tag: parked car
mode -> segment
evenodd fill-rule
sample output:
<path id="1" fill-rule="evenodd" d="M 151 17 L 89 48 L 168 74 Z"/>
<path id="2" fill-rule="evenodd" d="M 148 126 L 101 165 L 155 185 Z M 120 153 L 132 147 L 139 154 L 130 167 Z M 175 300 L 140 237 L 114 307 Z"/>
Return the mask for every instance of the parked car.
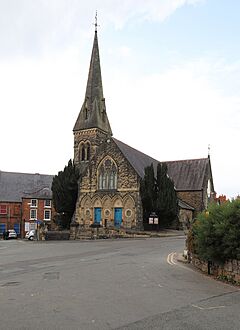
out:
<path id="1" fill-rule="evenodd" d="M 30 239 L 28 240 L 33 240 L 35 236 L 35 230 L 31 230 L 27 232 L 25 236 L 25 238 Z"/>
<path id="2" fill-rule="evenodd" d="M 11 229 L 10 229 L 6 232 L 8 233 L 7 238 L 8 239 L 16 239 L 17 238 L 17 234 L 15 230 Z"/>

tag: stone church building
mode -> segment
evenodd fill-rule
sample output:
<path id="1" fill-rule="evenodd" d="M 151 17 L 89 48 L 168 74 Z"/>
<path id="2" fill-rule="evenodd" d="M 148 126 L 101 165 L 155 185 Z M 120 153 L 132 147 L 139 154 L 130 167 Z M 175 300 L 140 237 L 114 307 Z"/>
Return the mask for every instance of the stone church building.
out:
<path id="1" fill-rule="evenodd" d="M 74 134 L 74 164 L 79 167 L 82 179 L 79 183 L 79 193 L 73 222 L 83 228 L 87 228 L 93 224 L 99 224 L 108 227 L 143 229 L 142 210 L 140 192 L 140 180 L 144 175 L 144 169 L 152 163 L 156 169 L 158 161 L 145 154 L 114 138 L 108 118 L 103 90 L 99 52 L 97 31 L 95 28 L 95 33 L 89 71 L 85 97 L 73 130 Z M 214 193 L 214 189 L 210 161 L 210 157 L 207 158 L 167 162 L 169 176 L 173 179 L 179 199 L 180 217 L 184 222 L 184 217 L 190 218 L 200 211 L 205 209 L 209 200 Z"/>

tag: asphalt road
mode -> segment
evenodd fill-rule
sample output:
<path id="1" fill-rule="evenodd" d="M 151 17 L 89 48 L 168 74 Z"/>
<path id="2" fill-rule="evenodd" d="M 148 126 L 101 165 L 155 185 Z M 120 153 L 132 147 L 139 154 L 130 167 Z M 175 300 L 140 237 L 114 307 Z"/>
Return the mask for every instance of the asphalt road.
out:
<path id="1" fill-rule="evenodd" d="M 184 238 L 178 237 L 167 237 L 129 240 L 69 241 L 46 242 L 14 241 L 0 241 L 0 329 L 125 329 L 227 329 L 240 330 L 240 292 L 237 288 L 214 280 L 194 270 L 189 266 L 177 261 L 173 252 L 182 252 L 184 248 Z"/>

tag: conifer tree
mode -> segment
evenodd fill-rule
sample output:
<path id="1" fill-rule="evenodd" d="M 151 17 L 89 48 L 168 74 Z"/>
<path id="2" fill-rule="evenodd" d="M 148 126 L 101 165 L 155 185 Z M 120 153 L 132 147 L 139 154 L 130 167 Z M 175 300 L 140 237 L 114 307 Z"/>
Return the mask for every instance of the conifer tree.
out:
<path id="1" fill-rule="evenodd" d="M 158 163 L 157 168 L 157 177 L 156 182 L 157 188 L 156 186 L 157 194 L 156 207 L 157 213 L 159 217 L 159 221 L 160 225 L 165 227 L 171 225 L 173 221 L 177 219 L 178 213 L 178 202 L 177 195 L 175 190 L 173 181 L 169 177 L 167 173 L 167 165 L 164 163 Z"/>
<path id="2" fill-rule="evenodd" d="M 145 173 L 144 177 L 140 182 L 140 192 L 142 201 L 143 213 L 144 227 L 147 228 L 148 219 L 151 213 L 154 212 L 158 215 L 159 221 L 159 225 L 162 227 L 167 227 L 171 225 L 173 221 L 177 219 L 178 213 L 178 201 L 173 181 L 169 177 L 167 173 L 167 165 L 165 164 L 158 163 L 157 170 L 157 175 L 155 179 L 153 164 L 145 168 Z"/>
<path id="3" fill-rule="evenodd" d="M 144 169 L 145 173 L 144 178 L 141 179 L 140 184 L 140 192 L 142 200 L 143 214 L 143 218 L 145 226 L 148 221 L 148 218 L 151 212 L 155 211 L 156 195 L 156 181 L 154 175 L 154 171 L 153 164 L 152 164 Z"/>
<path id="4" fill-rule="evenodd" d="M 62 228 L 69 228 L 72 217 L 74 213 L 78 194 L 78 188 L 79 172 L 71 160 L 69 160 L 68 164 L 63 171 L 58 172 L 58 175 L 54 176 L 52 184 L 52 194 L 53 204 L 55 209 L 59 216 L 60 224 Z"/>

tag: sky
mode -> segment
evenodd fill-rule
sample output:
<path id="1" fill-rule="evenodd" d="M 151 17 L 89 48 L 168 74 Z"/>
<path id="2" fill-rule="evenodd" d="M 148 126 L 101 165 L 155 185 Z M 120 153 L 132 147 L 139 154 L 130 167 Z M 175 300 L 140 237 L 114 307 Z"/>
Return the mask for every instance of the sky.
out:
<path id="1" fill-rule="evenodd" d="M 229 199 L 240 194 L 239 144 L 240 140 L 240 44 L 239 40 L 240 24 L 240 0 L 97 0 L 0 0 L 0 141 L 1 147 L 0 170 L 29 173 L 58 174 L 73 156 L 73 128 L 84 99 L 94 33 L 94 16 L 98 10 L 98 36 L 104 93 L 107 112 L 114 137 L 160 161 L 204 158 L 208 156 L 209 148 L 215 189 L 218 195 L 225 194 Z"/>

